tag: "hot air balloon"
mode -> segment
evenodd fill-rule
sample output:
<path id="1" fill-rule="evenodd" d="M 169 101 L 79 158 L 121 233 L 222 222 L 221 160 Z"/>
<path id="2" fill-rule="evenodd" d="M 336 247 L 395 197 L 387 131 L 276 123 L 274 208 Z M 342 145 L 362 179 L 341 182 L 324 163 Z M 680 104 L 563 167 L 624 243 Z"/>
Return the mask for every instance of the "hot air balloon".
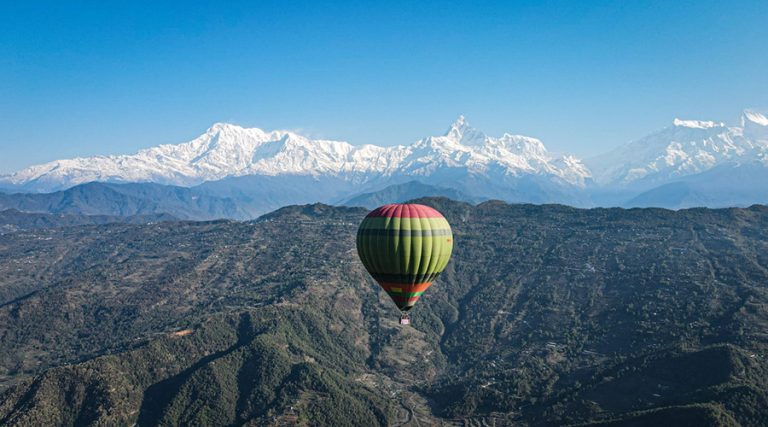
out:
<path id="1" fill-rule="evenodd" d="M 453 238 L 449 222 L 436 210 L 427 206 L 416 204 L 388 204 L 375 209 L 368 214 L 359 226 L 356 240 L 358 255 L 369 273 L 388 294 L 402 312 L 400 324 L 410 324 L 408 314 L 420 297 L 444 269 L 449 261 L 453 245 Z"/>

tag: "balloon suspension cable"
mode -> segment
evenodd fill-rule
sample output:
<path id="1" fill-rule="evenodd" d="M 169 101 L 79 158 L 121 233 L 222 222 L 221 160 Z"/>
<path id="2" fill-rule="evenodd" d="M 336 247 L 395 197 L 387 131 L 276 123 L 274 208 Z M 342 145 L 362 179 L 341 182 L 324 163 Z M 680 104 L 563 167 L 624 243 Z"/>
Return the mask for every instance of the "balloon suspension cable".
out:
<path id="1" fill-rule="evenodd" d="M 407 312 L 403 312 L 401 315 L 399 323 L 402 325 L 408 325 L 410 324 L 410 320 L 409 316 Z"/>

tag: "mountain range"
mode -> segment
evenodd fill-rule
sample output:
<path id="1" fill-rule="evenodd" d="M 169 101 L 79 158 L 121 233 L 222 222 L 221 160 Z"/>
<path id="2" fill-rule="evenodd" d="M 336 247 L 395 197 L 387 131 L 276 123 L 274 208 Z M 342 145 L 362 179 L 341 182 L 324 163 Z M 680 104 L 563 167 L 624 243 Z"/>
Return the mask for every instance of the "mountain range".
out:
<path id="1" fill-rule="evenodd" d="M 720 122 L 675 119 L 672 125 L 604 154 L 583 161 L 572 155 L 554 155 L 536 138 L 506 133 L 496 138 L 471 127 L 462 115 L 443 135 L 427 137 L 408 145 L 387 146 L 353 145 L 347 142 L 308 138 L 290 131 L 266 131 L 218 122 L 195 140 L 176 145 L 162 145 L 127 155 L 66 159 L 33 166 L 0 178 L 0 190 L 11 194 L 0 199 L 0 208 L 53 212 L 48 202 L 37 202 L 38 207 L 30 208 L 30 198 L 51 198 L 33 193 L 57 194 L 54 198 L 69 197 L 67 191 L 80 193 L 105 187 L 77 187 L 92 182 L 106 183 L 119 194 L 129 193 L 145 210 L 127 209 L 132 214 L 167 212 L 177 217 L 205 219 L 214 217 L 251 218 L 288 204 L 318 202 L 365 205 L 413 197 L 442 195 L 467 201 L 499 199 L 511 202 L 558 203 L 581 207 L 604 206 L 654 206 L 666 208 L 744 206 L 768 201 L 768 117 L 762 113 L 746 109 L 733 127 Z M 112 215 L 122 207 L 105 210 L 97 204 L 88 206 L 83 213 Z M 163 207 L 169 194 L 178 209 L 154 210 L 151 206 Z M 131 184 L 130 189 L 113 184 Z"/>

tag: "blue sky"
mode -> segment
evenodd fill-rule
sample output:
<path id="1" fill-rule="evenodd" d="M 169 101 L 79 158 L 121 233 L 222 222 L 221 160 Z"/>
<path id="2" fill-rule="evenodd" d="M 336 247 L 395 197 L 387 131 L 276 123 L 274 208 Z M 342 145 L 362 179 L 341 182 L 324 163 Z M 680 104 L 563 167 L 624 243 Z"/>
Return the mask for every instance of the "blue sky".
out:
<path id="1" fill-rule="evenodd" d="M 481 2 L 339 2 L 206 2 L 0 1 L 0 174 L 52 159 L 87 155 L 131 153 L 142 147 L 190 140 L 218 120 L 268 129 L 295 129 L 311 136 L 385 145 L 410 142 L 427 135 L 440 134 L 461 113 L 475 126 L 493 135 L 507 131 L 541 138 L 550 150 L 589 157 L 669 124 L 674 117 L 734 121 L 744 107 L 768 107 L 768 1 L 637 1 L 584 1 Z"/>

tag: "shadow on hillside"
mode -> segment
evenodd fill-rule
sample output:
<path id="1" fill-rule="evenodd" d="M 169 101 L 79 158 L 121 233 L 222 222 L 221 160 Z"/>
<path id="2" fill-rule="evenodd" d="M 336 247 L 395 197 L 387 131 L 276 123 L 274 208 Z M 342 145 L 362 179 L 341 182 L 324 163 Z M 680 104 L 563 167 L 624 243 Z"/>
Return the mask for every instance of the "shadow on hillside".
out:
<path id="1" fill-rule="evenodd" d="M 249 314 L 242 313 L 238 327 L 238 341 L 227 349 L 205 356 L 191 366 L 175 375 L 148 387 L 144 393 L 137 422 L 138 426 L 156 425 L 157 420 L 160 420 L 180 388 L 195 372 L 214 361 L 225 357 L 246 345 L 252 337 L 252 322 Z"/>

